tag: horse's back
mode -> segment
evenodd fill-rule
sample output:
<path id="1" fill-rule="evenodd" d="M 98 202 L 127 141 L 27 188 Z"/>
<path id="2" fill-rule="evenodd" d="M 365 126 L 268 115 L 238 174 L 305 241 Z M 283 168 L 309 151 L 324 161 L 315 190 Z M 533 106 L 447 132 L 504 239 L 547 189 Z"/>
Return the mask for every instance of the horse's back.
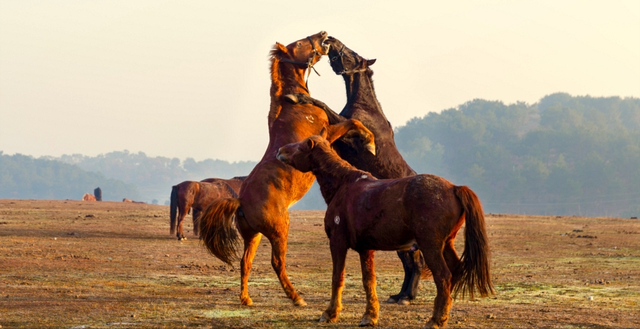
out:
<path id="1" fill-rule="evenodd" d="M 404 198 L 404 206 L 411 215 L 410 221 L 414 221 L 413 225 L 423 225 L 445 227 L 455 226 L 460 219 L 462 212 L 462 205 L 455 193 L 455 185 L 443 178 L 435 175 L 427 174 L 421 174 L 405 178 L 403 178 L 409 181 Z"/>
<path id="2" fill-rule="evenodd" d="M 219 181 L 209 182 L 199 182 L 200 187 L 199 192 L 197 196 L 194 201 L 193 207 L 199 210 L 203 209 L 215 200 L 222 198 L 230 198 L 234 196 L 228 189 L 223 179 Z"/>

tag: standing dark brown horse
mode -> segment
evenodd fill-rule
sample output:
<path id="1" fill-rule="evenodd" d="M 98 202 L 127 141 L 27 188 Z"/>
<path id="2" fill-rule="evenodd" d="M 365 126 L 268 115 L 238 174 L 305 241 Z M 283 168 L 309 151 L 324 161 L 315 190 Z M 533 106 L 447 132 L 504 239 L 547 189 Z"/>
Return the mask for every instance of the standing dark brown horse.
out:
<path id="1" fill-rule="evenodd" d="M 201 211 L 213 201 L 220 198 L 237 197 L 240 187 L 246 176 L 242 177 L 235 177 L 230 179 L 212 178 L 205 179 L 200 182 L 190 181 L 185 181 L 172 187 L 170 202 L 170 234 L 176 233 L 178 240 L 186 240 L 183 231 L 183 222 L 185 217 L 193 207 L 192 219 L 194 235 L 198 236 L 198 216 Z"/>
<path id="2" fill-rule="evenodd" d="M 373 73 L 370 67 L 375 63 L 376 59 L 366 59 L 347 47 L 340 41 L 333 37 L 328 37 L 325 43 L 330 46 L 328 57 L 333 71 L 344 78 L 347 96 L 347 102 L 339 115 L 329 116 L 331 123 L 350 118 L 357 119 L 373 132 L 376 140 L 376 157 L 362 150 L 360 146 L 347 137 L 340 138 L 332 146 L 342 158 L 357 168 L 369 172 L 377 178 L 384 179 L 401 178 L 417 174 L 405 161 L 395 145 L 393 129 L 386 117 L 377 99 L 372 79 Z M 423 272 L 424 262 L 420 254 L 414 247 L 407 251 L 398 251 L 398 256 L 402 261 L 405 274 L 401 290 L 398 294 L 391 296 L 387 302 L 402 304 L 409 304 L 416 296 L 419 285 L 421 274 L 429 275 L 428 270 Z M 311 103 L 326 109 L 328 113 L 333 112 L 325 104 L 306 95 L 292 95 L 288 97 L 292 102 L 305 103 Z"/>
<path id="3" fill-rule="evenodd" d="M 240 299 L 242 305 L 249 305 L 253 303 L 248 293 L 248 279 L 254 257 L 262 235 L 268 238 L 272 247 L 271 263 L 286 294 L 297 307 L 307 305 L 295 290 L 288 278 L 285 269 L 289 220 L 287 209 L 304 195 L 312 185 L 314 178 L 313 174 L 300 172 L 278 161 L 275 156 L 280 147 L 318 133 L 323 129 L 327 130 L 330 138 L 336 139 L 354 128 L 371 151 L 375 150 L 372 133 L 356 120 L 349 120 L 330 126 L 325 111 L 311 104 L 294 104 L 284 101 L 284 95 L 298 93 L 309 95 L 304 73 L 313 66 L 327 51 L 328 46 L 322 44 L 327 36 L 326 32 L 319 33 L 296 41 L 286 46 L 276 43 L 271 53 L 271 106 L 268 118 L 269 134 L 269 144 L 263 157 L 244 182 L 238 198 L 221 199 L 213 202 L 200 216 L 201 239 L 212 254 L 228 264 L 236 257 L 237 228 L 244 241 L 244 251 L 241 261 L 241 290 Z"/>
<path id="4" fill-rule="evenodd" d="M 440 328 L 446 326 L 452 301 L 451 294 L 461 290 L 463 295 L 468 292 L 472 299 L 475 289 L 482 297 L 494 292 L 490 277 L 489 250 L 482 206 L 475 193 L 466 186 L 456 186 L 441 177 L 425 174 L 396 179 L 379 180 L 367 172 L 357 169 L 338 156 L 327 140 L 320 136 L 311 136 L 303 141 L 289 144 L 280 148 L 277 158 L 303 172 L 313 172 L 317 179 L 323 196 L 328 206 L 325 215 L 325 231 L 329 238 L 333 265 L 331 302 L 319 322 L 336 322 L 342 307 L 341 298 L 344 282 L 345 261 L 348 249 L 353 249 L 359 253 L 367 304 L 360 326 L 373 326 L 378 322 L 379 305 L 375 289 L 374 250 L 406 250 L 415 243 L 423 254 L 424 259 L 433 276 L 437 291 L 432 318 L 427 323 L 427 328 Z M 466 220 L 465 249 L 460 259 L 453 245 L 457 233 Z"/>

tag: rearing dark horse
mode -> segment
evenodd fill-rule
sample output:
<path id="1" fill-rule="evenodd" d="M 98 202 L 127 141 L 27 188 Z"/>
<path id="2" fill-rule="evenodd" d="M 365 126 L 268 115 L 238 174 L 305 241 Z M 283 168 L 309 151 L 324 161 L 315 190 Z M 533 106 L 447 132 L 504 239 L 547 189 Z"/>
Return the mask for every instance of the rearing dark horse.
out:
<path id="1" fill-rule="evenodd" d="M 408 165 L 399 152 L 395 145 L 393 129 L 382 110 L 376 96 L 372 78 L 373 72 L 370 68 L 376 60 L 363 58 L 334 37 L 328 37 L 323 43 L 331 46 L 328 55 L 332 69 L 337 75 L 342 75 L 345 81 L 347 97 L 347 102 L 339 116 L 331 115 L 331 110 L 323 103 L 304 94 L 289 95 L 289 100 L 295 103 L 310 103 L 325 109 L 332 124 L 346 118 L 358 119 L 374 134 L 376 142 L 376 156 L 362 149 L 362 143 L 354 142 L 348 135 L 334 142 L 333 147 L 342 159 L 359 169 L 367 171 L 379 179 L 393 179 L 416 175 L 415 171 Z M 420 253 L 414 246 L 408 251 L 398 251 L 398 255 L 402 261 L 405 274 L 401 291 L 396 295 L 391 296 L 387 302 L 403 304 L 407 304 L 416 297 L 419 281 L 425 265 Z"/>

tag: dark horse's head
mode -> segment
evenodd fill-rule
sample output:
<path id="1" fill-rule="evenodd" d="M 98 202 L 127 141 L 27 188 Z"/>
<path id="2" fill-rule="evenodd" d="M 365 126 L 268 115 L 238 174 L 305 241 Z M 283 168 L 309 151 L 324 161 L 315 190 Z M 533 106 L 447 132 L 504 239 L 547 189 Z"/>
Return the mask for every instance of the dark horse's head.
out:
<path id="1" fill-rule="evenodd" d="M 286 46 L 279 43 L 277 43 L 272 52 L 272 56 L 279 59 L 282 62 L 297 65 L 306 68 L 311 68 L 323 55 L 327 55 L 330 46 L 323 44 L 327 37 L 327 32 L 321 30 L 321 32 L 293 42 Z"/>
<path id="2" fill-rule="evenodd" d="M 352 50 L 348 48 L 339 40 L 330 36 L 324 41 L 324 44 L 330 46 L 328 55 L 330 64 L 334 72 L 338 75 L 350 75 L 359 72 L 366 71 L 367 68 L 375 63 L 376 59 L 371 59 L 369 60 L 362 57 Z"/>

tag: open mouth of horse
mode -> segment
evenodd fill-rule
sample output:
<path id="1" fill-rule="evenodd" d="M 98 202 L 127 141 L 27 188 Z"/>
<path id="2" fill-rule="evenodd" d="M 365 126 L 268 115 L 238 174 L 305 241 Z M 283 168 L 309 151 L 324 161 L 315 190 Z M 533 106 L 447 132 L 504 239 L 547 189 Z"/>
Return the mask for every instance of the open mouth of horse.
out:
<path id="1" fill-rule="evenodd" d="M 330 49 L 330 45 L 326 43 L 326 42 L 329 37 L 328 38 L 328 33 L 324 31 L 322 31 L 321 34 L 321 38 L 318 43 L 319 43 L 321 49 L 321 53 L 324 55 L 328 55 Z"/>

